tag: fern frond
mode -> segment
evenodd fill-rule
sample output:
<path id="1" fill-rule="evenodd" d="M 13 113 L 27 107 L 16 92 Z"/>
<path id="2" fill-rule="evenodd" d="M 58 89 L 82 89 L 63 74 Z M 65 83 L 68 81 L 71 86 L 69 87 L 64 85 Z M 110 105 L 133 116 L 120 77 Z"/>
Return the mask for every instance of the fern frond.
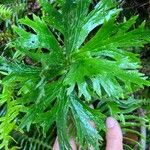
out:
<path id="1" fill-rule="evenodd" d="M 0 105 L 6 105 L 6 110 L 5 114 L 1 117 L 0 118 L 0 137 L 1 141 L 0 146 L 1 150 L 3 147 L 7 150 L 9 149 L 9 145 L 10 141 L 14 138 L 11 137 L 11 133 L 13 130 L 17 130 L 18 126 L 17 125 L 17 119 L 19 114 L 22 109 L 23 111 L 23 105 L 20 104 L 20 101 L 16 100 L 17 99 L 13 97 L 16 89 L 15 86 L 19 84 L 18 83 L 22 81 L 26 81 L 25 78 L 26 80 L 25 73 L 22 77 L 21 71 L 19 74 L 19 71 L 16 77 L 15 74 L 12 74 L 12 70 L 17 72 L 21 66 L 20 66 L 17 64 L 15 64 L 15 65 L 8 61 L 7 63 L 6 59 L 1 58 L 0 60 L 1 64 L 0 67 L 1 73 L 6 74 L 10 74 L 11 77 L 9 78 L 6 77 L 2 82 L 1 84 L 3 88 L 2 92 L 0 96 Z"/>
<path id="2" fill-rule="evenodd" d="M 35 127 L 33 131 L 32 129 L 31 132 L 27 132 L 23 133 L 14 131 L 12 134 L 13 138 L 15 139 L 16 143 L 15 145 L 20 149 L 29 150 L 34 150 L 32 149 L 39 150 L 50 150 L 52 149 L 51 145 L 52 145 L 55 139 L 51 136 L 53 135 L 52 132 L 49 132 L 49 135 L 45 136 L 46 135 L 42 134 L 41 130 L 38 131 Z M 54 132 L 53 129 L 52 131 Z"/>
<path id="3" fill-rule="evenodd" d="M 143 126 L 148 127 L 149 121 L 148 117 L 140 117 L 137 115 L 136 114 L 137 108 L 138 110 L 141 106 L 141 101 L 132 97 L 131 97 L 127 100 L 121 100 L 117 101 L 110 99 L 105 99 L 98 104 L 98 109 L 102 111 L 103 114 L 110 116 L 110 115 L 119 120 L 121 125 L 122 130 L 124 134 L 124 148 L 125 150 L 129 148 L 129 149 L 131 148 L 132 150 L 132 146 L 131 146 L 125 142 L 128 141 L 132 142 L 140 148 L 142 146 L 140 142 L 135 139 L 128 138 L 128 134 L 130 134 L 130 133 L 136 136 L 140 139 L 144 139 L 143 135 L 140 132 L 140 127 Z M 131 114 L 129 113 L 134 112 L 136 113 Z"/>
<path id="4" fill-rule="evenodd" d="M 10 19 L 12 15 L 12 11 L 11 8 L 7 8 L 7 7 L 1 4 L 0 5 L 0 19 L 5 20 Z"/>
<path id="5" fill-rule="evenodd" d="M 15 103 L 17 102 L 13 101 L 10 101 L 12 102 L 7 101 L 7 110 L 5 115 L 0 118 L 0 138 L 2 141 L 0 144 L 0 149 L 5 148 L 5 150 L 9 150 L 9 144 L 12 139 L 11 135 L 10 135 L 12 131 L 16 128 L 17 128 L 16 121 L 18 115 L 20 110 L 22 109 L 22 106 Z"/>

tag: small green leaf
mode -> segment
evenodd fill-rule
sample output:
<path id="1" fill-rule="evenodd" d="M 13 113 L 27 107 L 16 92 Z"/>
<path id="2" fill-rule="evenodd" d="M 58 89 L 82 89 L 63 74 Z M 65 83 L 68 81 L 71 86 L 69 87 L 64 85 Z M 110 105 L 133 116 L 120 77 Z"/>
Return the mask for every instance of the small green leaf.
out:
<path id="1" fill-rule="evenodd" d="M 64 94 L 64 93 L 61 94 L 60 104 L 58 108 L 59 109 L 56 117 L 57 132 L 58 134 L 59 146 L 61 150 L 67 150 L 65 149 L 72 150 L 71 146 L 69 142 L 68 129 L 67 131 L 68 127 L 68 123 L 67 125 L 69 107 L 69 103 L 65 95 Z M 65 91 L 61 91 L 63 92 Z"/>
<path id="2" fill-rule="evenodd" d="M 90 121 L 97 121 L 95 122 L 99 121 L 96 119 L 97 115 L 89 109 L 87 109 L 87 107 L 79 102 L 75 96 L 71 96 L 70 98 L 71 106 L 71 111 L 72 111 L 75 122 L 76 129 L 77 131 L 77 135 L 78 141 L 83 148 L 93 146 L 95 150 L 98 150 L 99 148 L 98 140 L 102 140 L 102 139 L 98 133 L 98 131 L 91 125 Z M 99 127 L 99 129 L 104 127 L 101 119 L 104 118 L 99 114 L 99 118 L 98 118 L 101 123 L 102 123 Z"/>
<path id="3" fill-rule="evenodd" d="M 41 6 L 42 6 L 42 9 L 44 13 L 43 19 L 51 26 L 58 30 L 62 33 L 64 33 L 63 18 L 62 14 L 57 10 L 47 1 L 47 3 L 45 0 L 41 0 L 39 1 Z"/>

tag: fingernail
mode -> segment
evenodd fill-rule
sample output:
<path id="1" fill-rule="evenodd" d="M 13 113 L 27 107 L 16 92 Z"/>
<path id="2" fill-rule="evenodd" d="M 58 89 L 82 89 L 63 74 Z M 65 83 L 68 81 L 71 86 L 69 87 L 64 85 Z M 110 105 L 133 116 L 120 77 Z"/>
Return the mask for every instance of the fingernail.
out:
<path id="1" fill-rule="evenodd" d="M 113 117 L 108 117 L 106 121 L 106 127 L 109 128 L 113 128 L 114 127 L 116 123 L 115 119 L 111 118 Z"/>

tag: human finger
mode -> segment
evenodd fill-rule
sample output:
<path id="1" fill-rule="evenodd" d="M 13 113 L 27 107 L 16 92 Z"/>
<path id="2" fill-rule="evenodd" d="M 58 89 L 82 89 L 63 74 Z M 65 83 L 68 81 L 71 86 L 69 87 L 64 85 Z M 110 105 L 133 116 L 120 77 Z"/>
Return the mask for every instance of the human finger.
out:
<path id="1" fill-rule="evenodd" d="M 107 132 L 106 135 L 106 143 L 107 141 L 106 146 L 106 150 L 123 150 L 122 133 L 119 123 L 113 118 L 112 117 L 108 117 L 106 121 Z"/>

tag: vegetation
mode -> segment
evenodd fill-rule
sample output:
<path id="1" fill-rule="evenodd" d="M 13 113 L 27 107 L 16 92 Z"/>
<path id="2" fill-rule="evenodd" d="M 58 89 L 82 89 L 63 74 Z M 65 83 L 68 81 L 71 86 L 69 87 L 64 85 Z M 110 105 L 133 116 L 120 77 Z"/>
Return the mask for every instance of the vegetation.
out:
<path id="1" fill-rule="evenodd" d="M 146 135 L 146 130 L 149 130 L 150 117 L 149 104 L 149 87 L 148 73 L 144 71 L 140 59 L 140 55 L 136 53 L 150 42 L 150 30 L 143 20 L 138 15 L 130 16 L 124 16 L 124 11 L 115 0 L 102 0 L 98 1 L 82 0 L 48 1 L 50 0 L 29 1 L 23 0 L 19 3 L 17 0 L 11 1 L 8 0 L 0 3 L 0 13 L 2 32 L 0 35 L 1 50 L 0 63 L 1 92 L 0 97 L 0 149 L 46 149 L 50 149 L 57 134 L 58 136 L 61 150 L 71 149 L 69 142 L 70 137 L 74 137 L 78 145 L 85 149 L 91 146 L 96 150 L 105 149 L 105 121 L 106 117 L 111 115 L 120 121 L 124 135 L 124 149 L 146 149 L 150 141 L 148 139 L 149 134 Z M 91 125 L 90 121 L 95 123 L 96 129 Z M 147 90 L 142 90 L 145 86 Z M 93 105 L 93 109 L 89 106 Z"/>

